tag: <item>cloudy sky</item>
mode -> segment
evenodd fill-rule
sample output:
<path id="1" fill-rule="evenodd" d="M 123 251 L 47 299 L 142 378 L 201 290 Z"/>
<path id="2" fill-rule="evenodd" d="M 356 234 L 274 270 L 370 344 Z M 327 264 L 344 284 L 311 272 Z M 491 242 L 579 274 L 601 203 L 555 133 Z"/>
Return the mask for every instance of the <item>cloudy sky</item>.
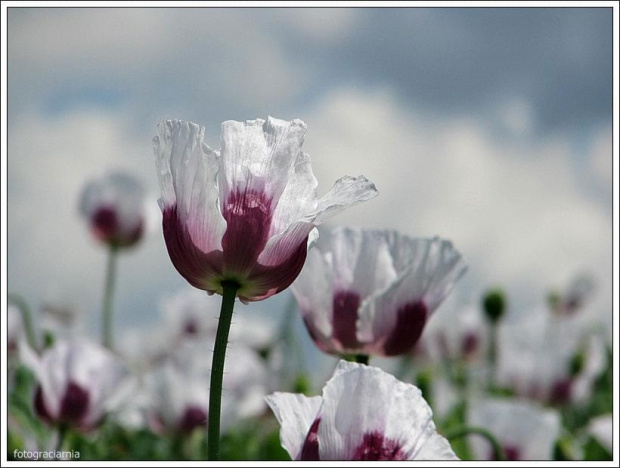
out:
<path id="1" fill-rule="evenodd" d="M 608 8 L 469 8 L 327 9 L 225 8 L 159 9 L 8 8 L 8 286 L 36 308 L 45 301 L 63 301 L 79 305 L 96 333 L 103 286 L 105 251 L 92 240 L 77 213 L 77 199 L 85 180 L 116 168 L 131 170 L 149 188 L 154 204 L 158 188 L 151 142 L 158 120 L 172 117 L 204 124 L 210 145 L 218 148 L 220 122 L 272 116 L 284 119 L 302 118 L 308 126 L 304 148 L 311 155 L 322 195 L 341 175 L 365 175 L 376 183 L 380 196 L 347 212 L 330 223 L 396 229 L 413 236 L 439 236 L 452 240 L 470 267 L 457 292 L 461 298 L 476 300 L 483 289 L 497 284 L 507 289 L 513 310 L 534 306 L 552 288 L 562 288 L 576 273 L 589 272 L 598 280 L 598 309 L 611 316 L 612 218 L 612 10 Z M 117 324 L 125 328 L 143 325 L 159 312 L 161 298 L 187 287 L 170 263 L 158 224 L 144 244 L 121 258 L 116 302 Z M 243 311 L 276 314 L 288 300 L 288 292 Z"/>

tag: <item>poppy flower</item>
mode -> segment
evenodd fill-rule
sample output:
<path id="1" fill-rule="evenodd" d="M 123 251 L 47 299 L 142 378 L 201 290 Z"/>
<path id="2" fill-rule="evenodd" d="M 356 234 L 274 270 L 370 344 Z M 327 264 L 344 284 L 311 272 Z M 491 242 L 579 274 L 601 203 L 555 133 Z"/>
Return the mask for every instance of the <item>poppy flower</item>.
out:
<path id="1" fill-rule="evenodd" d="M 363 177 L 344 177 L 337 181 L 332 190 L 321 198 L 317 198 L 317 181 L 312 172 L 309 156 L 301 151 L 306 126 L 300 119 L 289 122 L 269 117 L 245 122 L 225 121 L 221 128 L 221 151 L 212 150 L 204 141 L 204 128 L 190 122 L 171 120 L 160 122 L 154 144 L 161 189 L 160 207 L 163 213 L 163 232 L 169 255 L 175 268 L 190 284 L 211 294 L 223 292 L 222 282 L 235 282 L 239 287 L 236 295 L 243 301 L 259 301 L 286 289 L 298 275 L 305 261 L 309 242 L 315 235 L 315 227 L 343 209 L 378 195 L 375 185 Z"/>
<path id="2" fill-rule="evenodd" d="M 65 424 L 81 430 L 89 430 L 99 425 L 105 415 L 111 410 L 126 382 L 127 370 L 114 355 L 102 347 L 86 341 L 73 343 L 61 341 L 45 351 L 40 357 L 26 346 L 22 347 L 21 352 L 24 363 L 33 370 L 38 382 L 35 392 L 34 405 L 37 415 L 43 420 L 53 424 Z"/>
<path id="3" fill-rule="evenodd" d="M 333 376 L 324 387 L 322 396 L 308 397 L 303 395 L 277 392 L 266 398 L 281 425 L 280 438 L 282 444 L 293 460 L 348 460 L 352 461 L 423 460 L 458 460 L 447 440 L 437 432 L 432 417 L 432 412 L 417 387 L 399 381 L 391 375 L 377 368 L 340 360 Z"/>
<path id="4" fill-rule="evenodd" d="M 552 460 L 555 442 L 559 438 L 561 425 L 558 412 L 526 400 L 493 398 L 486 398 L 482 400 L 475 400 L 470 404 L 468 420 L 471 427 L 480 427 L 489 431 L 498 441 L 503 450 L 505 458 L 510 461 L 541 460 Z M 495 460 L 495 454 L 492 446 L 485 439 L 475 436 L 470 436 L 471 447 L 477 460 Z"/>
<path id="5" fill-rule="evenodd" d="M 103 177 L 90 181 L 85 186 L 81 194 L 79 205 L 79 212 L 88 221 L 91 232 L 98 240 L 113 247 L 123 248 L 133 246 L 141 240 L 146 229 L 148 211 L 145 204 L 145 193 L 141 184 L 132 175 L 122 172 L 112 172 Z"/>
<path id="6" fill-rule="evenodd" d="M 391 356 L 403 354 L 411 350 L 418 340 L 429 318 L 466 270 L 463 260 L 450 242 L 438 238 L 426 239 L 411 238 L 392 231 L 365 230 L 357 228 L 338 228 L 332 231 L 326 246 L 318 245 L 309 252 L 306 266 L 292 287 L 308 331 L 319 348 L 331 354 L 357 354 Z"/>

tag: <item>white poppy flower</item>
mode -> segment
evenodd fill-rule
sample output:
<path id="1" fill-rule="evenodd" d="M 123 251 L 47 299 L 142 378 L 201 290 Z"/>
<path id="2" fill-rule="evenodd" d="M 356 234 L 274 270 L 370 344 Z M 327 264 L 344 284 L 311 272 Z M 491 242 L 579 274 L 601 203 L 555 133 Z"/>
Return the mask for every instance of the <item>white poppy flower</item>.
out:
<path id="1" fill-rule="evenodd" d="M 113 354 L 96 344 L 84 341 L 70 343 L 59 340 L 52 348 L 45 350 L 40 357 L 36 355 L 27 346 L 23 346 L 20 350 L 24 364 L 32 369 L 38 381 L 38 385 L 35 394 L 35 409 L 40 418 L 49 422 L 66 424 L 79 429 L 88 430 L 97 426 L 118 401 L 118 393 L 123 390 L 123 384 L 128 375 L 127 369 L 117 359 Z"/>
<path id="2" fill-rule="evenodd" d="M 594 382 L 605 366 L 605 353 L 602 341 L 589 334 L 591 330 L 584 328 L 578 317 L 569 317 L 554 315 L 544 307 L 534 309 L 515 319 L 500 323 L 498 338 L 498 359 L 497 378 L 500 385 L 513 389 L 518 395 L 554 404 L 566 404 L 587 399 L 591 393 Z"/>
<path id="3" fill-rule="evenodd" d="M 112 172 L 101 178 L 89 181 L 85 186 L 81 194 L 79 205 L 80 214 L 87 220 L 94 236 L 100 241 L 106 244 L 117 247 L 129 247 L 135 245 L 142 237 L 149 221 L 148 209 L 145 203 L 145 192 L 140 183 L 132 175 L 122 172 Z"/>
<path id="4" fill-rule="evenodd" d="M 177 350 L 161 365 L 146 377 L 147 387 L 150 395 L 149 418 L 155 429 L 163 429 L 175 432 L 189 432 L 198 427 L 206 429 L 209 409 L 210 368 L 208 367 L 209 359 L 205 358 L 211 352 L 213 342 L 208 343 L 185 343 Z M 268 377 L 265 367 L 258 356 L 249 348 L 241 346 L 234 346 L 227 349 L 228 357 L 225 365 L 223 382 L 224 394 L 222 407 L 223 419 L 228 426 L 242 419 L 254 416 L 265 410 L 264 397 L 267 393 Z"/>
<path id="5" fill-rule="evenodd" d="M 478 305 L 460 305 L 453 302 L 450 306 L 446 303 L 431 318 L 420 342 L 425 353 L 436 362 L 446 359 L 467 360 L 471 361 L 486 356 L 488 341 L 487 327 L 481 310 Z"/>
<path id="6" fill-rule="evenodd" d="M 160 206 L 162 210 L 164 237 L 172 263 L 183 277 L 196 288 L 222 294 L 222 281 L 233 281 L 239 284 L 238 297 L 244 301 L 262 300 L 286 289 L 297 276 L 305 261 L 309 239 L 313 237 L 317 226 L 345 208 L 369 199 L 379 194 L 374 185 L 364 177 L 344 177 L 337 181 L 333 189 L 321 199 L 316 198 L 317 182 L 312 172 L 309 156 L 301 151 L 306 126 L 300 119 L 289 122 L 268 117 L 267 121 L 260 119 L 243 122 L 225 121 L 221 129 L 221 151 L 212 150 L 204 141 L 204 129 L 193 123 L 176 120 L 160 122 L 154 144 L 161 189 Z"/>
<path id="7" fill-rule="evenodd" d="M 341 361 L 335 372 L 323 389 L 323 395 L 309 398 L 302 395 L 277 392 L 266 398 L 281 425 L 280 437 L 283 446 L 294 460 L 453 460 L 457 459 L 446 439 L 437 433 L 430 408 L 416 387 L 399 381 L 389 374 L 377 368 Z"/>
<path id="8" fill-rule="evenodd" d="M 406 237 L 394 231 L 377 231 L 354 228 L 338 228 L 333 230 L 327 246 L 318 245 L 309 252 L 306 266 L 292 287 L 309 333 L 319 348 L 332 354 L 369 354 L 391 356 L 402 354 L 411 350 L 418 340 L 430 316 L 443 300 L 466 269 L 463 260 L 450 242 L 438 239 L 417 239 Z"/>
<path id="9" fill-rule="evenodd" d="M 487 398 L 471 402 L 468 411 L 468 425 L 472 427 L 480 427 L 489 431 L 497 440 L 503 449 L 506 459 L 511 461 L 526 460 L 552 460 L 555 442 L 559 438 L 561 425 L 558 412 L 528 401 L 515 399 Z M 475 434 L 469 438 L 476 460 L 493 460 L 495 455 L 491 443 Z"/>

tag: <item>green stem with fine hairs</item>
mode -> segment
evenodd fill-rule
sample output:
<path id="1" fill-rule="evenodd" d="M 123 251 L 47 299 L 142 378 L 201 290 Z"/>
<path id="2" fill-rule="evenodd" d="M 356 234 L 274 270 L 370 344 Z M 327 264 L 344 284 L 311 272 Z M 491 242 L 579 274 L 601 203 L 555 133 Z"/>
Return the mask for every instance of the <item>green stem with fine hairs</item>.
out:
<path id="1" fill-rule="evenodd" d="M 109 349 L 112 349 L 113 345 L 112 309 L 113 296 L 115 284 L 116 272 L 116 267 L 118 250 L 117 246 L 112 245 L 109 249 L 103 299 L 102 322 L 102 344 Z"/>
<path id="2" fill-rule="evenodd" d="M 492 445 L 496 460 L 499 461 L 506 461 L 505 455 L 501 445 L 495 437 L 487 430 L 483 428 L 479 427 L 463 427 L 455 430 L 445 435 L 446 439 L 451 442 L 455 439 L 468 435 L 473 434 L 481 436 L 485 438 Z"/>
<path id="3" fill-rule="evenodd" d="M 223 295 L 220 315 L 216 335 L 215 345 L 213 355 L 210 383 L 208 427 L 208 459 L 211 461 L 219 461 L 219 456 L 221 401 L 223 374 L 226 351 L 236 295 L 240 286 L 237 282 L 229 281 L 222 281 Z"/>

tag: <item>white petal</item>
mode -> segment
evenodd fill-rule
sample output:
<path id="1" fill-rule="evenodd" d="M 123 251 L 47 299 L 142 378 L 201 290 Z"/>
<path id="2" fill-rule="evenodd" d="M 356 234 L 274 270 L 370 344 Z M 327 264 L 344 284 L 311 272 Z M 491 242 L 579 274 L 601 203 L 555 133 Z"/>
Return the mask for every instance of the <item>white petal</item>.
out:
<path id="1" fill-rule="evenodd" d="M 611 453 L 613 452 L 613 414 L 607 414 L 592 419 L 588 426 L 588 432 L 593 437 L 605 448 Z"/>
<path id="2" fill-rule="evenodd" d="M 445 450 L 445 444 L 437 444 L 437 437 L 430 408 L 417 388 L 399 381 L 392 376 L 377 368 L 350 363 L 339 365 L 337 371 L 324 388 L 323 397 L 322 418 L 318 433 L 320 457 L 323 460 L 351 460 L 357 448 L 361 445 L 365 434 L 376 432 L 397 444 L 407 459 L 416 459 L 418 455 L 432 458 L 449 455 L 453 459 L 453 453 Z M 432 444 L 433 449 L 423 447 L 428 443 Z M 442 448 L 435 454 L 437 447 Z"/>
<path id="3" fill-rule="evenodd" d="M 322 402 L 322 398 L 318 396 L 312 397 L 307 397 L 301 394 L 295 394 L 279 392 L 273 394 L 265 397 L 267 403 L 273 411 L 281 426 L 280 435 L 281 444 L 288 452 L 292 460 L 298 459 L 307 435 L 312 424 L 318 416 Z"/>
<path id="4" fill-rule="evenodd" d="M 560 434 L 560 420 L 559 415 L 555 410 L 547 409 L 537 404 L 524 400 L 492 398 L 487 398 L 483 400 L 473 401 L 470 406 L 468 419 L 469 425 L 487 429 L 496 437 L 502 446 L 517 449 L 521 460 L 552 460 L 554 444 Z M 487 441 L 477 436 L 470 436 L 471 446 L 477 459 L 487 460 L 491 449 Z"/>
<path id="5" fill-rule="evenodd" d="M 177 213 L 182 223 L 186 226 L 194 244 L 204 252 L 208 253 L 214 250 L 221 250 L 221 240 L 226 228 L 226 223 L 219 210 L 219 193 L 217 178 L 220 167 L 220 159 L 218 154 L 204 143 L 204 128 L 190 122 L 175 120 L 161 121 L 158 127 L 158 134 L 153 141 L 157 162 L 161 192 L 160 205 L 162 209 L 176 206 Z"/>
<path id="6" fill-rule="evenodd" d="M 347 208 L 377 196 L 378 192 L 374 184 L 362 176 L 356 178 L 345 176 L 337 181 L 331 191 L 318 200 L 315 210 L 307 213 L 283 232 L 270 238 L 265 248 L 258 259 L 259 263 L 266 265 L 277 265 L 288 259 L 300 244 L 310 233 L 314 227 L 323 223 L 333 216 Z"/>
<path id="7" fill-rule="evenodd" d="M 306 262 L 298 278 L 291 286 L 303 317 L 312 334 L 327 345 L 332 333 L 331 317 L 332 313 L 333 295 L 332 277 L 333 275 L 332 262 L 322 254 L 318 247 L 308 251 Z"/>
<path id="8" fill-rule="evenodd" d="M 265 193 L 274 201 L 278 200 L 291 175 L 297 157 L 300 152 L 306 128 L 305 123 L 297 119 L 290 122 L 268 117 L 267 121 L 260 119 L 245 122 L 227 121 L 222 123 L 221 139 L 222 147 L 221 151 L 223 172 L 220 176 L 220 183 L 223 195 L 236 191 L 243 193 L 247 190 L 254 190 Z"/>
<path id="9" fill-rule="evenodd" d="M 270 230 L 270 237 L 284 232 L 290 225 L 303 218 L 308 213 L 315 212 L 317 205 L 317 196 L 316 191 L 318 183 L 312 171 L 310 157 L 306 154 L 300 151 L 295 162 L 294 169 L 282 194 L 275 209 Z"/>
<path id="10" fill-rule="evenodd" d="M 456 282 L 465 272 L 466 268 L 460 254 L 453 248 L 452 243 L 438 238 L 428 239 L 411 238 L 394 233 L 388 239 L 390 249 L 399 277 L 390 287 L 365 304 L 360 318 L 359 333 L 362 338 L 369 339 L 373 336 L 385 336 L 393 329 L 396 312 L 405 304 L 415 302 L 423 302 L 429 314 L 433 312 L 451 290 Z"/>
<path id="11" fill-rule="evenodd" d="M 348 176 L 344 176 L 335 183 L 331 191 L 326 194 L 319 200 L 315 216 L 313 220 L 314 224 L 318 226 L 332 217 L 345 209 L 375 197 L 379 194 L 374 184 L 363 176 L 354 177 Z"/>
<path id="12" fill-rule="evenodd" d="M 116 400 L 119 391 L 123 389 L 122 384 L 128 374 L 127 369 L 113 354 L 101 347 L 88 342 L 74 343 L 70 349 L 67 362 L 70 379 L 88 392 L 89 396 L 89 407 L 86 420 L 83 422 L 87 425 L 96 423 L 104 414 L 112 409 L 112 402 Z"/>
<path id="13" fill-rule="evenodd" d="M 334 260 L 335 276 L 338 282 L 337 288 L 359 294 L 362 299 L 372 294 L 383 290 L 397 279 L 397 272 L 394 267 L 392 258 L 386 238 L 390 232 L 382 231 L 367 230 L 356 228 L 337 228 L 332 231 L 331 248 L 334 254 Z"/>
<path id="14" fill-rule="evenodd" d="M 57 342 L 52 348 L 44 352 L 41 359 L 41 367 L 40 382 L 45 399 L 46 407 L 53 419 L 59 416 L 61 402 L 70 379 L 68 362 L 71 350 L 70 345 L 65 342 Z"/>

